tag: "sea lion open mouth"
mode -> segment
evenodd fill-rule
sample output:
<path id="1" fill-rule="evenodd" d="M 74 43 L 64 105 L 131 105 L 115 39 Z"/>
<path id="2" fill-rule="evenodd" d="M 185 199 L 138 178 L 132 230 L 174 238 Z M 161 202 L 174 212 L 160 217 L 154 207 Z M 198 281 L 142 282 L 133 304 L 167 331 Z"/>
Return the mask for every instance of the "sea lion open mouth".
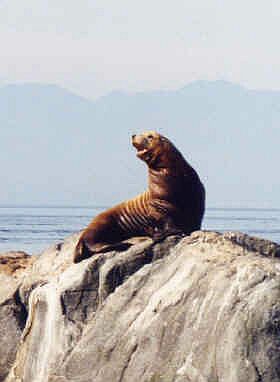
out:
<path id="1" fill-rule="evenodd" d="M 148 142 L 146 138 L 138 135 L 133 135 L 132 138 L 132 143 L 134 147 L 135 147 L 137 151 L 137 155 L 139 158 L 143 158 L 144 157 L 149 153 Z"/>
<path id="2" fill-rule="evenodd" d="M 148 153 L 148 149 L 145 149 L 141 150 L 137 150 L 137 155 L 142 156 Z"/>

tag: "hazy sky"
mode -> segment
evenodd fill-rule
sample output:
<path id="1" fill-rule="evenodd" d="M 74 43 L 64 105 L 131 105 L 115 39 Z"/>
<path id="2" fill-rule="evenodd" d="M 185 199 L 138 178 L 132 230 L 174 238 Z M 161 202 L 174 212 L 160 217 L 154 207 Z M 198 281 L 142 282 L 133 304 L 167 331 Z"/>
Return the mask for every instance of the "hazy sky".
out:
<path id="1" fill-rule="evenodd" d="M 96 1 L 76 0 L 0 0 L 0 82 L 27 82 L 32 81 L 54 83 L 63 86 L 80 94 L 94 98 L 115 89 L 121 89 L 133 91 L 166 88 L 176 88 L 196 79 L 223 79 L 244 84 L 252 88 L 280 89 L 280 53 L 279 46 L 280 24 L 280 0 L 237 0 L 233 1 L 221 0 L 175 0 L 171 1 L 159 0 L 144 0 L 140 1 L 126 0 L 100 0 Z"/>

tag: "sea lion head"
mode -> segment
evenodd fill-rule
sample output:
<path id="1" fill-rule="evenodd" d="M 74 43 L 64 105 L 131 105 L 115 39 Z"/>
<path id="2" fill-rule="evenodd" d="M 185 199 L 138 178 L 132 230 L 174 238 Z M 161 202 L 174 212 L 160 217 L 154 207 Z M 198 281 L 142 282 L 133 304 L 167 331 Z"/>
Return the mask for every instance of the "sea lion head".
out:
<path id="1" fill-rule="evenodd" d="M 153 166 L 157 165 L 159 167 L 163 160 L 168 148 L 170 144 L 167 138 L 154 131 L 148 131 L 141 134 L 132 136 L 132 142 L 133 146 L 137 149 L 137 157 L 146 162 L 149 166 Z"/>

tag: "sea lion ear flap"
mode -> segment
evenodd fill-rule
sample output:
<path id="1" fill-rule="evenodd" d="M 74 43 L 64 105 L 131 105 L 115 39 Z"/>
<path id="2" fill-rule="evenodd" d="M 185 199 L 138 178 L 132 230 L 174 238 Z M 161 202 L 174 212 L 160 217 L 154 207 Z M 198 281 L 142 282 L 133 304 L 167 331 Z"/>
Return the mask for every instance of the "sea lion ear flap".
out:
<path id="1" fill-rule="evenodd" d="M 160 136 L 160 141 L 163 142 L 167 142 L 167 138 L 163 137 L 165 136 Z"/>

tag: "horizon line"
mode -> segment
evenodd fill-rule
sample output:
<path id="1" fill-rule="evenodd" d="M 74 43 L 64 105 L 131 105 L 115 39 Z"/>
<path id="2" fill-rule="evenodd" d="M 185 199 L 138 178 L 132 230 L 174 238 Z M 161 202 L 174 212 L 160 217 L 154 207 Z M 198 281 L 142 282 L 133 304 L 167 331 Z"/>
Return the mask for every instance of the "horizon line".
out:
<path id="1" fill-rule="evenodd" d="M 48 208 L 53 209 L 57 208 L 66 209 L 99 209 L 101 210 L 111 208 L 113 204 L 111 205 L 82 205 L 74 204 L 76 205 L 50 204 L 33 204 L 35 205 L 29 204 L 0 204 L 0 209 L 9 208 L 13 209 L 16 208 L 32 208 L 36 209 L 37 208 L 42 208 L 46 209 Z M 206 207 L 205 210 L 250 210 L 254 211 L 257 210 L 276 211 L 280 211 L 280 207 L 249 207 L 233 206 L 229 207 L 225 206 L 209 206 L 211 207 Z"/>

